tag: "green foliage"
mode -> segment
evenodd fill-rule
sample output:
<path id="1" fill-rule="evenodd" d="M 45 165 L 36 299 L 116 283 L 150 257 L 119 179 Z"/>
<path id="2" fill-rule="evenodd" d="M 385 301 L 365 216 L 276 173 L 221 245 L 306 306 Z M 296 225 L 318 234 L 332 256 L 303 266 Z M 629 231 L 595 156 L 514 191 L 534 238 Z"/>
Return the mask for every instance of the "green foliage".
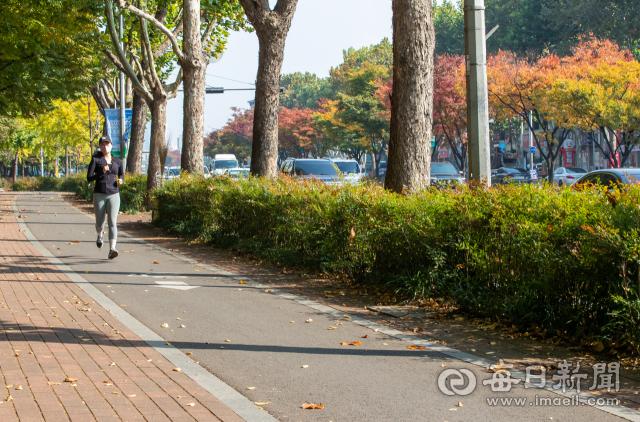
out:
<path id="1" fill-rule="evenodd" d="M 280 86 L 284 87 L 284 91 L 280 96 L 280 105 L 289 109 L 299 108 L 319 109 L 318 101 L 325 99 L 333 99 L 335 95 L 330 82 L 329 78 L 319 78 L 314 74 L 307 72 L 303 74 L 299 72 L 283 75 Z"/>
<path id="2" fill-rule="evenodd" d="M 0 9 L 0 78 L 0 115 L 16 115 L 42 112 L 49 108 L 53 99 L 71 99 L 80 93 L 95 80 L 101 65 L 99 31 L 96 16 L 100 15 L 99 8 L 100 2 L 82 0 L 70 1 L 42 0 L 5 0 Z"/>
<path id="3" fill-rule="evenodd" d="M 638 300 L 640 210 L 640 186 L 620 190 L 587 189 L 580 191 L 525 185 L 486 190 L 428 190 L 411 197 L 392 194 L 375 185 L 336 187 L 284 178 L 273 181 L 259 179 L 239 180 L 216 178 L 183 177 L 154 192 L 161 226 L 186 236 L 241 250 L 288 265 L 320 271 L 346 274 L 358 282 L 386 286 L 409 295 L 451 298 L 465 311 L 525 325 L 536 324 L 554 333 L 557 329 L 618 339 L 625 335 L 632 337 L 636 348 L 639 340 L 630 307 L 617 298 L 628 298 L 628 304 Z"/>
<path id="4" fill-rule="evenodd" d="M 464 29 L 464 14 L 462 4 L 462 0 L 445 0 L 440 3 L 434 2 L 433 9 L 433 22 L 436 35 L 436 44 L 435 55 L 447 54 L 454 55 L 464 54 L 465 50 Z"/>

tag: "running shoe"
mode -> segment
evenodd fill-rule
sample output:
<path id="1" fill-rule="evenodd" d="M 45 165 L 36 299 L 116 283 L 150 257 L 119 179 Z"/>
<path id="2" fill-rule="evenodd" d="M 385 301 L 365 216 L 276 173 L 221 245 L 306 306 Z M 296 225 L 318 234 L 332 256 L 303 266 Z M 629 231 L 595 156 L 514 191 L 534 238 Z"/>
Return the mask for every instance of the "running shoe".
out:
<path id="1" fill-rule="evenodd" d="M 103 239 L 102 237 L 98 237 L 96 243 L 96 244 L 98 248 L 102 248 L 103 244 Z"/>
<path id="2" fill-rule="evenodd" d="M 112 259 L 116 258 L 119 254 L 117 250 L 110 250 L 108 258 L 111 259 Z"/>

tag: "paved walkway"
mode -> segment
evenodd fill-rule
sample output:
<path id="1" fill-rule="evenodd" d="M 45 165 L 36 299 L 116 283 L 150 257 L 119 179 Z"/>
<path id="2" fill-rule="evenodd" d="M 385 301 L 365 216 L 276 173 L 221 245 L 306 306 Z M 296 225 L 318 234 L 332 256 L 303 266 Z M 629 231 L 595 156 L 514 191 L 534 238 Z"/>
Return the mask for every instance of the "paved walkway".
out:
<path id="1" fill-rule="evenodd" d="M 29 241 L 20 229 L 13 212 L 14 196 L 5 193 L 0 196 L 0 382 L 4 383 L 6 392 L 0 395 L 0 422 L 17 421 L 169 421 L 243 421 L 240 417 L 143 341 L 106 310 L 94 302 L 86 293 L 46 259 Z"/>
<path id="2" fill-rule="evenodd" d="M 15 196 L 0 193 L 0 267 L 6 278 L 0 281 L 0 317 L 6 338 L 0 338 L 0 372 L 14 400 L 0 404 L 10 418 L 0 413 L 0 421 L 21 419 L 48 420 L 207 420 L 240 420 L 230 409 L 249 422 L 282 421 L 328 422 L 483 421 L 501 422 L 554 420 L 566 422 L 640 420 L 640 412 L 617 405 L 594 407 L 568 401 L 571 394 L 525 387 L 522 382 L 506 392 L 489 388 L 484 383 L 495 375 L 486 370 L 498 357 L 465 353 L 420 336 L 404 333 L 344 310 L 326 306 L 302 297 L 253 280 L 250 272 L 229 271 L 191 259 L 175 249 L 148 243 L 121 230 L 118 243 L 121 254 L 116 261 L 106 260 L 106 249 L 97 251 L 92 220 L 54 194 L 31 193 Z M 443 373 L 454 370 L 478 382 L 472 395 L 448 396 L 437 381 Z M 304 403 L 324 404 L 323 410 L 304 410 Z M 511 372 L 522 381 L 523 373 Z"/>

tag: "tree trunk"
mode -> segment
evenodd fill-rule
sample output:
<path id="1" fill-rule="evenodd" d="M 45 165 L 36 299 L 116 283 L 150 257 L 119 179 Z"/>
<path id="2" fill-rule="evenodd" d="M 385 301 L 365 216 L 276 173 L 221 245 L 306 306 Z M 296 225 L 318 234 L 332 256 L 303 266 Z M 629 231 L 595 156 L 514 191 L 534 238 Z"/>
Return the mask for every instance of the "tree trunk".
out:
<path id="1" fill-rule="evenodd" d="M 69 157 L 68 142 L 65 146 L 65 178 L 69 177 Z"/>
<path id="2" fill-rule="evenodd" d="M 433 57 L 435 42 L 431 0 L 392 0 L 393 18 L 393 54 L 394 60 L 393 83 L 394 89 L 391 101 L 391 117 L 389 151 L 385 184 L 385 188 L 398 193 L 405 191 L 417 191 L 429 185 L 430 179 L 430 161 L 433 103 Z"/>
<path id="3" fill-rule="evenodd" d="M 207 57 L 203 54 L 200 30 L 200 0 L 186 0 L 183 2 L 184 12 L 183 47 L 186 60 L 181 64 L 183 71 L 184 94 L 183 117 L 183 141 L 181 161 L 182 170 L 192 173 L 203 173 L 204 112 L 205 82 L 205 74 L 208 62 Z"/>
<path id="4" fill-rule="evenodd" d="M 16 151 L 15 156 L 13 170 L 13 181 L 14 183 L 17 181 L 18 173 L 19 157 L 19 153 L 17 152 Z"/>
<path id="5" fill-rule="evenodd" d="M 127 172 L 133 174 L 141 174 L 141 163 L 143 151 L 144 137 L 146 126 L 146 122 L 148 106 L 144 98 L 134 91 L 133 97 L 132 116 L 132 122 L 130 134 L 130 142 L 127 160 Z"/>
<path id="6" fill-rule="evenodd" d="M 278 28 L 273 28 L 270 33 L 258 33 L 260 43 L 259 64 L 257 79 L 254 115 L 251 173 L 259 176 L 272 177 L 276 175 L 277 167 L 278 132 L 279 110 L 280 82 L 281 70 L 284 56 L 285 34 L 279 34 Z"/>
<path id="7" fill-rule="evenodd" d="M 260 47 L 255 99 L 251 173 L 258 176 L 273 177 L 277 175 L 279 99 L 280 79 L 286 39 L 297 4 L 297 0 L 279 0 L 272 12 L 267 1 L 240 0 L 248 18 L 256 30 Z"/>
<path id="8" fill-rule="evenodd" d="M 147 178 L 147 205 L 149 205 L 149 194 L 156 186 L 156 174 L 160 169 L 159 147 L 165 143 L 166 129 L 166 114 L 167 100 L 165 94 L 154 93 L 154 100 L 151 106 L 152 119 L 149 158 Z"/>

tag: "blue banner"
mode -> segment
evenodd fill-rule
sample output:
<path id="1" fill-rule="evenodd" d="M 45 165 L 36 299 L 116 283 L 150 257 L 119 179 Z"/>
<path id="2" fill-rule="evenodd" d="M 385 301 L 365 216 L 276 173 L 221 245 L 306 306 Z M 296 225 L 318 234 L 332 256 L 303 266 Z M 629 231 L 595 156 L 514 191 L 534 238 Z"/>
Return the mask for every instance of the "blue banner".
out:
<path id="1" fill-rule="evenodd" d="M 105 114 L 107 134 L 111 139 L 113 144 L 112 153 L 119 158 L 126 157 L 126 153 L 128 149 L 129 137 L 132 119 L 132 109 L 125 109 L 125 155 L 120 155 L 120 109 L 105 109 Z"/>

